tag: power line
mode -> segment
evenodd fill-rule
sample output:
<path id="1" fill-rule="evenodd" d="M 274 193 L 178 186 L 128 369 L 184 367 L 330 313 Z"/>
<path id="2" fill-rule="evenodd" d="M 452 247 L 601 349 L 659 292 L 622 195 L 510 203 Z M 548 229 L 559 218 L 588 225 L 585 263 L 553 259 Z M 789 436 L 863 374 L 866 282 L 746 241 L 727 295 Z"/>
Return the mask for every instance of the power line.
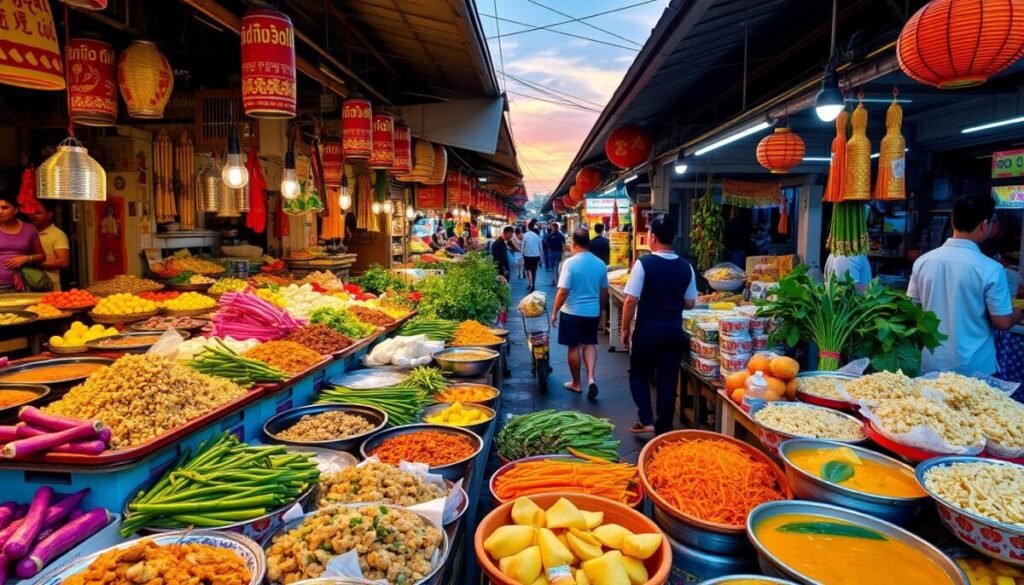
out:
<path id="1" fill-rule="evenodd" d="M 503 78 L 505 74 L 500 29 L 500 22 L 496 15 L 498 14 L 497 5 L 497 0 L 493 0 L 493 6 L 495 14 L 495 22 L 497 37 L 499 52 L 500 70 Z M 507 90 L 507 81 L 504 81 L 504 89 Z"/>
<path id="2" fill-rule="evenodd" d="M 509 78 L 516 82 L 529 87 L 543 88 L 549 91 L 567 98 L 592 105 L 598 108 L 604 108 L 604 104 L 598 103 L 558 89 L 538 82 L 511 74 L 506 74 Z"/>
<path id="3" fill-rule="evenodd" d="M 586 16 L 575 18 L 568 20 L 541 26 L 531 25 L 521 25 L 532 27 L 526 30 L 514 31 L 506 34 L 503 36 L 510 36 L 522 34 L 539 30 L 548 30 L 554 27 L 575 22 L 580 22 L 600 16 L 618 12 L 657 1 L 658 0 L 645 0 L 636 3 Z"/>
<path id="4" fill-rule="evenodd" d="M 541 88 L 540 88 L 514 80 L 513 80 L 529 89 L 536 91 L 547 96 L 551 99 L 564 104 L 567 106 L 582 109 L 593 109 L 586 105 L 577 103 L 564 97 Z"/>
<path id="5" fill-rule="evenodd" d="M 529 30 L 547 30 L 550 32 L 570 37 L 618 48 L 633 51 L 639 51 L 639 49 L 632 47 L 609 42 L 601 40 L 552 29 L 548 27 L 537 27 L 533 25 L 485 13 L 479 12 L 479 15 L 501 21 L 527 27 L 534 27 Z M 507 34 L 497 37 L 506 36 L 510 36 Z M 529 31 L 520 31 L 524 33 Z"/>
<path id="6" fill-rule="evenodd" d="M 531 3 L 546 9 L 562 16 L 573 19 L 573 21 L 598 31 L 612 36 L 619 39 L 633 44 L 638 46 L 642 46 L 633 40 L 597 26 L 576 18 L 569 14 L 546 5 L 536 0 L 527 0 Z"/>
<path id="7" fill-rule="evenodd" d="M 507 93 L 518 96 L 536 100 L 551 104 L 593 113 L 600 113 L 600 110 L 593 109 L 563 101 L 559 101 L 548 99 L 533 95 L 516 92 L 508 89 Z"/>

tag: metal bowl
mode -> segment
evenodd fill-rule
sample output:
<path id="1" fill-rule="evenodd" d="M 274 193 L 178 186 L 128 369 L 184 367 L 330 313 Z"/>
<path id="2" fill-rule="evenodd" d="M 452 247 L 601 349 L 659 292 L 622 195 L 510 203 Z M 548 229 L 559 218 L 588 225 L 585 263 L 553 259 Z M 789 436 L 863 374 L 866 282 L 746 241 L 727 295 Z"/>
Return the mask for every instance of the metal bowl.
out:
<path id="1" fill-rule="evenodd" d="M 729 291 L 729 292 L 738 290 L 744 286 L 745 282 L 745 278 L 738 278 L 740 279 L 720 280 L 708 280 L 708 283 L 711 288 L 717 291 Z"/>
<path id="2" fill-rule="evenodd" d="M 12 314 L 25 319 L 19 322 L 7 324 L 0 324 L 0 328 L 17 327 L 26 325 L 40 319 L 37 313 L 25 310 L 0 309 L 0 315 L 7 314 Z"/>
<path id="3" fill-rule="evenodd" d="M 872 515 L 884 520 L 905 526 L 916 517 L 928 499 L 927 494 L 916 497 L 902 497 L 884 496 L 858 491 L 825 480 L 793 464 L 789 458 L 789 454 L 802 449 L 845 448 L 854 451 L 859 458 L 871 460 L 902 471 L 913 477 L 915 470 L 903 463 L 874 451 L 845 443 L 815 439 L 790 439 L 782 443 L 779 448 L 779 455 L 785 467 L 787 481 L 797 497 L 801 499 L 829 503 Z"/>
<path id="4" fill-rule="evenodd" d="M 457 383 L 447 384 L 445 389 L 458 388 L 475 388 L 484 389 L 494 394 L 490 398 L 480 401 L 460 401 L 464 404 L 475 404 L 494 409 L 497 402 L 501 394 L 499 389 L 489 385 L 465 382 L 467 383 Z M 441 404 L 453 404 L 449 402 L 438 402 Z"/>
<path id="5" fill-rule="evenodd" d="M 466 403 L 463 408 L 470 409 L 475 409 L 480 411 L 487 416 L 486 420 L 470 425 L 456 425 L 444 423 L 433 423 L 427 419 L 431 416 L 435 415 L 452 406 L 452 403 L 443 403 L 424 408 L 420 415 L 420 420 L 425 423 L 456 427 L 468 430 L 481 437 L 485 435 L 492 422 L 494 421 L 496 414 L 494 410 L 488 407 L 476 404 Z"/>
<path id="6" fill-rule="evenodd" d="M 444 349 L 433 354 L 433 358 L 444 372 L 449 373 L 457 377 L 479 377 L 489 374 L 500 353 L 492 349 L 476 347 L 454 347 Z M 487 358 L 467 361 L 449 359 L 451 355 L 470 352 L 485 352 L 491 356 Z"/>
<path id="7" fill-rule="evenodd" d="M 928 488 L 925 479 L 928 471 L 934 468 L 959 463 L 982 463 L 1023 468 L 1020 464 L 993 459 L 965 456 L 953 456 L 930 459 L 918 465 L 916 471 L 916 477 L 922 487 L 936 503 L 941 521 L 949 531 L 961 541 L 982 554 L 1019 567 L 1024 567 L 1024 528 L 984 517 L 961 508 L 943 498 Z"/>
<path id="8" fill-rule="evenodd" d="M 785 408 L 799 408 L 822 411 L 844 418 L 859 428 L 863 429 L 861 421 L 853 416 L 828 408 L 800 402 L 770 402 L 754 408 L 750 411 L 750 417 L 758 429 L 758 436 L 763 447 L 773 455 L 778 455 L 779 444 L 790 439 L 814 439 L 814 437 L 796 435 L 772 428 L 760 422 L 756 415 L 760 410 L 770 405 Z M 861 438 L 854 440 L 846 440 L 830 438 L 826 440 L 853 445 L 865 444 L 869 439 L 866 433 L 861 430 Z"/>
<path id="9" fill-rule="evenodd" d="M 507 338 L 510 332 L 508 329 L 496 327 L 488 327 L 489 331 L 496 336 L 503 337 Z"/>
<path id="10" fill-rule="evenodd" d="M 833 378 L 847 380 L 856 380 L 860 376 L 833 371 L 808 371 L 799 373 L 797 376 L 798 381 L 796 395 L 797 400 L 806 403 L 842 411 L 847 412 L 857 413 L 858 409 L 857 405 L 851 402 L 844 400 L 829 398 L 799 390 L 799 380 L 802 378 Z"/>
<path id="11" fill-rule="evenodd" d="M 570 454 L 550 454 L 548 455 L 539 455 L 523 458 L 505 463 L 497 470 L 495 471 L 489 479 L 489 488 L 492 502 L 495 507 L 509 501 L 501 498 L 497 495 L 495 487 L 497 481 L 501 476 L 510 471 L 517 465 L 525 462 L 551 460 L 584 461 Z M 642 487 L 639 483 L 635 483 L 631 498 L 624 504 L 633 509 L 638 509 L 642 506 L 644 499 L 644 492 Z"/>
<path id="12" fill-rule="evenodd" d="M 138 353 L 142 353 L 146 351 L 159 340 L 161 333 L 151 332 L 136 332 L 132 333 L 126 333 L 92 340 L 85 343 L 86 347 L 93 350 L 99 350 L 115 352 Z M 117 341 L 118 340 L 130 341 L 137 340 L 136 343 L 121 345 L 107 345 L 103 342 Z M 191 335 L 187 332 L 177 332 L 186 339 Z M 152 341 L 142 341 L 152 337 L 156 337 L 159 339 Z"/>
<path id="13" fill-rule="evenodd" d="M 204 283 L 190 283 L 180 284 L 168 283 L 167 286 L 173 290 L 185 292 L 191 291 L 204 292 L 213 286 L 215 281 Z"/>
<path id="14" fill-rule="evenodd" d="M 202 544 L 230 550 L 238 555 L 243 561 L 250 573 L 249 585 L 262 585 L 266 572 L 267 560 L 265 554 L 258 544 L 251 539 L 241 535 L 203 530 L 185 530 L 165 533 L 145 538 L 151 539 L 156 545 L 183 544 Z M 65 580 L 84 571 L 104 553 L 115 550 L 122 550 L 135 545 L 142 539 L 133 539 L 87 556 L 81 557 L 49 572 L 36 582 L 36 585 L 61 585 Z"/>
<path id="15" fill-rule="evenodd" d="M 738 582 L 750 581 L 784 585 L 795 585 L 793 581 L 780 579 L 763 575 L 745 574 L 739 574 L 719 577 L 703 581 L 698 585 L 731 585 Z"/>
<path id="16" fill-rule="evenodd" d="M 445 530 L 440 530 L 442 538 L 439 548 L 438 557 L 431 567 L 431 571 L 422 579 L 408 585 L 435 585 L 440 583 L 444 568 L 448 559 L 450 545 L 449 536 Z M 269 549 L 277 537 L 297 528 L 308 519 L 324 510 L 323 508 L 314 512 L 308 513 L 281 526 L 274 532 L 260 540 L 264 550 Z M 339 504 L 338 507 L 359 508 L 366 506 L 366 504 Z M 400 509 L 407 510 L 407 508 L 383 504 L 390 509 Z M 425 522 L 430 523 L 429 519 L 422 515 L 417 513 Z M 267 583 L 271 585 L 276 584 L 267 577 Z"/>
<path id="17" fill-rule="evenodd" d="M 672 552 L 672 575 L 685 577 L 685 583 L 702 582 L 706 579 L 712 579 L 726 575 L 732 575 L 757 571 L 757 565 L 756 558 L 751 548 L 747 554 L 723 554 L 706 551 L 690 545 L 685 544 L 671 537 L 666 536 Z"/>
<path id="18" fill-rule="evenodd" d="M 470 440 L 475 448 L 472 454 L 461 460 L 439 466 L 430 466 L 430 473 L 440 475 L 445 479 L 455 482 L 465 477 L 483 448 L 483 440 L 476 434 L 463 428 L 443 425 L 429 424 L 411 424 L 382 430 L 365 440 L 360 447 L 360 453 L 364 459 L 369 458 L 373 450 L 384 440 L 391 437 L 423 431 L 434 431 L 464 437 Z"/>
<path id="19" fill-rule="evenodd" d="M 469 497 L 464 487 L 460 484 L 457 489 L 457 493 L 460 494 L 461 504 L 456 509 L 449 511 L 446 505 L 443 517 L 443 524 L 446 528 L 455 524 L 465 513 L 468 509 L 469 501 Z M 343 502 L 324 499 L 321 491 L 319 498 L 318 507 L 321 508 L 337 505 L 377 505 L 381 504 L 392 505 L 399 505 L 383 501 L 355 502 Z M 448 498 L 456 489 L 456 483 L 448 480 L 443 480 L 446 492 L 445 497 Z"/>
<path id="20" fill-rule="evenodd" d="M 104 324 L 110 324 L 131 323 L 145 320 L 156 315 L 160 309 L 155 309 L 144 313 L 126 314 L 98 314 L 94 311 L 90 311 L 88 315 L 95 323 Z"/>
<path id="21" fill-rule="evenodd" d="M 114 359 L 103 357 L 66 357 L 41 360 L 34 360 L 12 365 L 0 370 L 0 383 L 21 383 L 4 380 L 6 375 L 57 365 L 63 365 L 88 363 L 108 366 L 113 363 Z M 31 383 L 43 384 L 51 387 L 55 394 L 57 393 L 55 387 L 69 388 L 73 385 L 85 380 L 89 375 L 68 376 L 45 380 L 35 381 Z"/>
<path id="22" fill-rule="evenodd" d="M 190 317 L 196 324 L 190 327 L 174 327 L 175 330 L 181 331 L 194 332 L 199 331 L 211 323 L 211 319 L 199 319 Z M 129 326 L 133 331 L 153 333 L 161 333 L 168 330 L 170 328 L 148 328 L 144 326 L 144 323 L 136 323 Z"/>
<path id="23" fill-rule="evenodd" d="M 880 532 L 889 538 L 900 541 L 923 554 L 937 565 L 949 578 L 952 585 L 969 585 L 967 578 L 954 561 L 928 542 L 906 530 L 895 525 L 862 513 L 824 503 L 800 501 L 776 501 L 762 504 L 753 510 L 748 517 L 746 529 L 747 535 L 757 551 L 760 568 L 768 575 L 785 578 L 809 585 L 818 585 L 818 582 L 788 566 L 766 548 L 757 536 L 755 530 L 759 523 L 767 519 L 778 515 L 799 514 L 818 516 L 828 520 L 837 520 L 847 522 Z M 884 570 L 884 567 L 862 567 L 866 571 Z"/>
<path id="24" fill-rule="evenodd" d="M 46 293 L 34 293 L 16 292 L 14 293 L 6 293 L 0 294 L 0 312 L 8 312 L 11 310 L 20 310 L 37 303 L 44 297 Z"/>
<path id="25" fill-rule="evenodd" d="M 331 386 L 344 387 L 355 390 L 369 390 L 391 386 L 400 383 L 408 375 L 402 371 L 379 368 L 366 368 L 352 371 L 330 378 L 327 383 Z"/>
<path id="26" fill-rule="evenodd" d="M 273 416 L 264 423 L 263 428 L 264 435 L 269 438 L 271 442 L 296 446 L 325 448 L 357 454 L 360 445 L 364 439 L 386 427 L 388 422 L 388 414 L 382 410 L 372 406 L 349 404 L 318 404 L 300 407 L 284 411 Z M 368 431 L 347 437 L 321 441 L 302 441 L 282 438 L 277 434 L 294 425 L 304 416 L 321 414 L 330 411 L 338 411 L 359 416 L 369 421 L 374 427 Z"/>
<path id="27" fill-rule="evenodd" d="M 35 397 L 23 402 L 7 406 L 0 408 L 0 420 L 5 420 L 14 418 L 19 410 L 25 406 L 36 405 L 45 399 L 50 393 L 50 389 L 47 385 L 37 384 L 9 383 L 0 383 L 0 392 L 5 390 L 30 392 L 36 394 Z"/>

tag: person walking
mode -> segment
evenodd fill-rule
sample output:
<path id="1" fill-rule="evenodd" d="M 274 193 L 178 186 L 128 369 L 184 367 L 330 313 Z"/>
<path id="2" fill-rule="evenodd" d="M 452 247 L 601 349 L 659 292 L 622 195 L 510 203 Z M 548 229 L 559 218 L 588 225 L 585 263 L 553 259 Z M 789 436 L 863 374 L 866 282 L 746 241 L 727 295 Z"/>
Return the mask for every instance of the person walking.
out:
<path id="1" fill-rule="evenodd" d="M 491 245 L 491 254 L 494 261 L 498 268 L 499 275 L 508 280 L 511 274 L 509 261 L 511 252 L 509 247 L 513 232 L 512 226 L 505 226 L 502 231 L 501 236 L 495 239 Z"/>
<path id="2" fill-rule="evenodd" d="M 540 262 L 543 246 L 538 231 L 537 223 L 536 219 L 531 219 L 524 234 L 523 239 L 522 253 L 524 258 L 524 266 L 528 283 L 528 292 L 533 292 L 536 288 L 537 269 Z"/>
<path id="3" fill-rule="evenodd" d="M 595 236 L 590 243 L 590 251 L 597 257 L 607 266 L 610 261 L 610 243 L 608 239 L 604 234 L 605 230 L 605 226 L 601 222 L 594 225 Z"/>
<path id="4" fill-rule="evenodd" d="M 42 202 L 35 212 L 29 215 L 30 220 L 37 231 L 46 259 L 38 266 L 44 270 L 51 281 L 54 291 L 60 291 L 60 270 L 70 267 L 70 247 L 67 235 L 53 223 L 53 202 Z"/>
<path id="5" fill-rule="evenodd" d="M 552 285 L 556 285 L 559 278 L 559 271 L 561 266 L 562 258 L 566 241 L 566 237 L 562 232 L 558 223 L 552 223 L 552 229 L 545 242 L 547 250 L 547 262 L 549 269 L 554 272 L 552 281 Z"/>
<path id="6" fill-rule="evenodd" d="M 509 244 L 511 250 L 513 255 L 513 266 L 515 267 L 518 278 L 522 279 L 526 277 L 525 274 L 524 263 L 522 251 L 523 245 L 523 229 L 519 226 L 515 226 L 513 237 Z"/>
<path id="7" fill-rule="evenodd" d="M 586 366 L 588 377 L 588 398 L 592 400 L 598 396 L 599 389 L 596 382 L 597 333 L 602 307 L 607 304 L 608 294 L 607 269 L 603 262 L 590 252 L 590 240 L 588 231 L 581 227 L 572 233 L 572 256 L 564 262 L 560 275 L 552 315 L 552 326 L 558 328 L 558 343 L 567 346 L 567 359 L 572 380 L 564 384 L 570 392 L 581 393 L 581 357 Z"/>
<path id="8" fill-rule="evenodd" d="M 649 240 L 652 253 L 636 260 L 624 290 L 625 296 L 622 312 L 621 344 L 630 351 L 630 369 L 629 380 L 631 393 L 638 410 L 638 421 L 630 430 L 635 433 L 665 433 L 672 429 L 675 408 L 679 367 L 686 343 L 682 327 L 682 311 L 696 305 L 696 277 L 691 265 L 672 251 L 671 245 L 675 237 L 675 226 L 669 217 L 660 214 L 652 220 L 649 227 Z M 652 376 L 655 380 L 657 417 L 652 410 L 650 384 Z"/>

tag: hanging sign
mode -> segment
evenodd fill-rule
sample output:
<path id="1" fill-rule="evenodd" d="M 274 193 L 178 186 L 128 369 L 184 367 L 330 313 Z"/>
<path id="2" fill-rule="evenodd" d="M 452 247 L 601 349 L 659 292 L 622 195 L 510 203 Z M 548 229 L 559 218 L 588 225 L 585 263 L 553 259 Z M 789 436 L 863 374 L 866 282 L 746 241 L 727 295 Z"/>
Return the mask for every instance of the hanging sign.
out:
<path id="1" fill-rule="evenodd" d="M 351 98 L 343 101 L 342 112 L 343 153 L 345 159 L 366 159 L 370 157 L 373 145 L 372 136 L 372 105 L 367 99 Z"/>
<path id="2" fill-rule="evenodd" d="M 342 142 L 340 138 L 325 138 L 322 143 L 323 177 L 327 186 L 332 187 L 339 187 L 341 183 L 344 170 L 344 158 L 342 152 Z"/>
<path id="3" fill-rule="evenodd" d="M 1024 176 L 1024 149 L 1017 149 L 1008 151 L 994 152 L 992 156 L 992 178 L 1003 178 L 1020 177 Z"/>
<path id="4" fill-rule="evenodd" d="M 996 208 L 1001 209 L 1024 209 L 1024 185 L 1010 185 L 1008 186 L 996 186 L 992 187 L 992 195 L 996 200 Z"/>
<path id="5" fill-rule="evenodd" d="M 91 39 L 76 38 L 70 40 L 66 49 L 68 68 L 67 76 L 71 115 L 75 123 L 90 126 L 111 126 L 116 123 L 118 110 L 117 85 L 115 69 L 115 55 L 113 47 L 108 43 Z"/>
<path id="6" fill-rule="evenodd" d="M 438 185 L 417 185 L 416 190 L 416 198 L 415 207 L 419 210 L 441 210 L 446 207 L 445 194 L 445 184 Z"/>
<path id="7" fill-rule="evenodd" d="M 241 46 L 242 99 L 245 112 L 249 116 L 265 118 L 291 118 L 296 116 L 296 63 L 293 26 L 290 18 L 285 14 L 272 9 L 254 8 L 244 13 L 240 30 Z"/>

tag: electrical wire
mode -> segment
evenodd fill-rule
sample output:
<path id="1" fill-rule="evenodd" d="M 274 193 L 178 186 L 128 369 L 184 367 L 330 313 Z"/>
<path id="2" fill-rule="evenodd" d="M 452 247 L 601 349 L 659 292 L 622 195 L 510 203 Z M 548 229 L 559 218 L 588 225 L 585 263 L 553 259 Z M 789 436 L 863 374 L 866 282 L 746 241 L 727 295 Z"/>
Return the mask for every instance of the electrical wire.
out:
<path id="1" fill-rule="evenodd" d="M 625 10 L 643 5 L 649 4 L 659 0 L 646 0 L 613 9 L 612 9 L 568 20 L 541 26 L 531 25 L 522 25 L 532 27 L 528 29 L 507 33 L 503 36 L 512 36 L 540 30 L 548 30 L 553 27 L 576 22 L 581 22 L 599 16 L 620 12 Z"/>
<path id="2" fill-rule="evenodd" d="M 566 32 L 546 27 L 538 27 L 530 24 L 481 12 L 478 12 L 480 16 L 491 18 L 497 20 L 502 21 L 521 26 L 534 27 L 529 30 L 545 30 L 549 32 L 596 43 L 604 45 L 637 52 L 641 49 L 633 47 L 618 44 L 593 38 Z M 505 35 L 499 35 L 499 39 L 502 36 L 510 36 L 507 34 Z"/>
<path id="3" fill-rule="evenodd" d="M 638 46 L 638 47 L 642 45 L 634 41 L 633 40 L 608 30 L 578 19 L 569 14 L 546 5 L 536 0 L 527 0 L 533 4 L 539 6 L 562 16 L 573 19 L 573 21 L 592 29 L 609 35 Z"/>
<path id="4" fill-rule="evenodd" d="M 496 37 L 497 39 L 499 51 L 500 71 L 502 76 L 504 79 L 505 73 L 501 38 L 500 27 L 500 19 L 497 18 L 498 11 L 497 6 L 497 0 L 492 0 L 495 16 Z M 503 90 L 507 92 L 507 82 L 503 79 Z"/>
<path id="5" fill-rule="evenodd" d="M 598 103 L 558 89 L 538 82 L 511 74 L 507 74 L 507 77 L 518 83 L 539 91 L 544 90 L 544 93 L 550 92 L 578 102 L 583 102 L 598 108 L 603 108 L 604 104 Z"/>

